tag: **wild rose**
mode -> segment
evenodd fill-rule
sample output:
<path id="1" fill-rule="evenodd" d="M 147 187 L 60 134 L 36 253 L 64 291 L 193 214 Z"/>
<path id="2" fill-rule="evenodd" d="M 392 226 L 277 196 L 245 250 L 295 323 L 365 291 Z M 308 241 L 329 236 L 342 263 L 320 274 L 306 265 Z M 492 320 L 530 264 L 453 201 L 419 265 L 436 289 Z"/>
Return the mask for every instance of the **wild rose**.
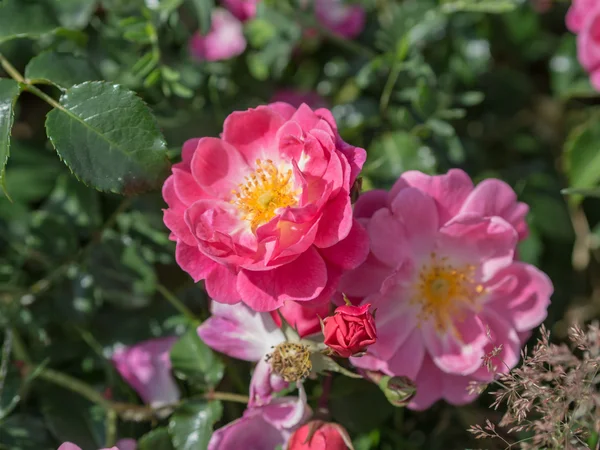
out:
<path id="1" fill-rule="evenodd" d="M 169 207 L 164 214 L 164 222 L 172 230 L 171 239 L 177 241 L 176 260 L 196 281 L 203 280 L 209 296 L 217 302 L 232 304 L 242 301 L 256 311 L 272 311 L 282 306 L 285 301 L 327 301 L 334 292 L 342 272 L 358 266 L 368 254 L 368 237 L 362 226 L 352 218 L 350 190 L 365 160 L 365 151 L 341 141 L 332 114 L 326 109 L 313 110 L 304 105 L 297 109 L 285 103 L 275 103 L 245 111 L 232 113 L 225 121 L 221 138 L 206 138 L 190 140 L 183 145 L 182 162 L 173 166 L 173 174 L 164 183 L 163 196 Z"/>
<path id="2" fill-rule="evenodd" d="M 305 422 L 311 416 L 311 411 L 306 402 L 306 395 L 301 385 L 299 391 L 299 397 L 284 397 L 275 399 L 269 404 L 258 407 L 249 407 L 240 418 L 215 431 L 211 437 L 208 446 L 208 450 L 259 449 L 263 450 L 274 449 L 280 446 L 285 446 L 289 439 L 292 432 Z"/>
<path id="3" fill-rule="evenodd" d="M 189 50 L 192 56 L 198 60 L 215 61 L 230 59 L 243 53 L 246 47 L 246 43 L 241 22 L 228 11 L 220 8 L 213 9 L 212 17 L 211 28 L 206 35 L 202 35 L 197 31 L 189 42 Z"/>
<path id="4" fill-rule="evenodd" d="M 600 3 L 596 0 L 574 0 L 566 16 L 566 25 L 572 32 L 578 34 L 577 39 L 577 47 L 578 59 L 586 71 L 590 73 L 590 80 L 595 89 L 600 90 Z"/>
<path id="5" fill-rule="evenodd" d="M 267 357 L 277 345 L 285 342 L 285 337 L 268 313 L 259 313 L 252 310 L 244 304 L 228 305 L 212 302 L 211 307 L 212 316 L 198 327 L 198 334 L 205 344 L 217 351 L 238 359 L 249 361 L 254 361 L 258 363 L 252 376 L 250 387 L 250 406 L 267 404 L 271 399 L 272 394 L 289 386 L 280 376 L 272 372 L 271 365 L 266 361 Z"/>
<path id="6" fill-rule="evenodd" d="M 347 39 L 352 39 L 358 36 L 364 28 L 366 15 L 364 9 L 358 5 L 345 5 L 343 0 L 315 0 L 314 9 L 315 7 L 315 15 L 320 24 L 334 33 Z"/>
<path id="7" fill-rule="evenodd" d="M 221 0 L 221 2 L 226 9 L 230 12 L 238 19 L 243 22 L 251 19 L 256 16 L 257 6 L 260 0 Z"/>
<path id="8" fill-rule="evenodd" d="M 315 305 L 314 302 L 296 302 L 288 301 L 279 309 L 270 313 L 277 326 L 281 327 L 282 323 L 280 313 L 287 323 L 298 332 L 300 337 L 304 337 L 321 331 L 321 319 L 329 315 L 330 311 L 330 302 L 317 302 Z"/>
<path id="9" fill-rule="evenodd" d="M 465 390 L 471 380 L 490 381 L 493 375 L 482 365 L 482 358 L 498 346 L 502 346 L 500 370 L 517 365 L 521 345 L 531 331 L 545 319 L 553 287 L 547 276 L 531 265 L 515 261 L 514 256 L 519 236 L 527 233 L 524 218 L 527 207 L 518 202 L 512 189 L 500 180 L 487 179 L 474 188 L 470 179 L 462 170 L 451 170 L 446 175 L 430 176 L 417 172 L 405 172 L 389 192 L 371 191 L 360 197 L 354 212 L 367 227 L 371 240 L 371 254 L 362 266 L 344 276 L 340 289 L 348 295 L 371 304 L 378 310 L 378 341 L 368 348 L 366 356 L 351 359 L 356 366 L 394 376 L 406 376 L 416 382 L 417 392 L 408 407 L 415 409 L 425 409 L 442 397 L 452 404 L 464 404 L 475 398 Z"/>
<path id="10" fill-rule="evenodd" d="M 294 432 L 289 441 L 287 450 L 349 450 L 351 441 L 346 430 L 340 425 L 333 423 L 328 423 L 321 421 L 312 421 L 304 425 Z"/>
<path id="11" fill-rule="evenodd" d="M 129 347 L 119 349 L 112 355 L 112 362 L 119 373 L 123 378 L 139 395 L 144 402 L 154 407 L 158 407 L 174 403 L 180 399 L 179 389 L 171 373 L 170 351 L 177 338 L 173 336 L 148 340 Z"/>
<path id="12" fill-rule="evenodd" d="M 132 439 L 122 439 L 116 443 L 116 446 L 110 448 L 100 449 L 101 450 L 136 450 L 137 446 L 136 441 Z M 70 442 L 64 442 L 57 450 L 82 450 L 80 447 Z"/>
<path id="13" fill-rule="evenodd" d="M 573 0 L 573 1 L 566 15 L 566 24 L 568 29 L 572 32 L 576 34 L 582 31 L 587 20 L 594 12 L 600 8 L 600 5 L 597 0 Z"/>
<path id="14" fill-rule="evenodd" d="M 370 345 L 374 344 L 377 339 L 375 323 L 372 313 L 369 310 L 371 305 L 368 303 L 362 306 L 343 305 L 337 308 L 333 316 L 326 317 L 323 321 L 323 325 L 324 343 L 342 357 L 348 357 L 362 352 Z"/>

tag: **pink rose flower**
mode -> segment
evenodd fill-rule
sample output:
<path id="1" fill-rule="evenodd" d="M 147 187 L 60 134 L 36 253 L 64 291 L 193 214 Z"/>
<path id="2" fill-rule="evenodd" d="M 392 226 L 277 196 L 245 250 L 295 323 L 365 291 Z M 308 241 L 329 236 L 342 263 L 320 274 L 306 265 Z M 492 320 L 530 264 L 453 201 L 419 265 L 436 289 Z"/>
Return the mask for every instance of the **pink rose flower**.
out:
<path id="1" fill-rule="evenodd" d="M 364 9 L 358 5 L 345 5 L 343 0 L 315 0 L 315 14 L 317 19 L 323 27 L 340 36 L 348 39 L 352 39 L 358 36 L 364 28 L 366 15 Z"/>
<path id="2" fill-rule="evenodd" d="M 368 254 L 368 237 L 364 229 L 352 216 L 350 190 L 365 160 L 365 151 L 345 143 L 340 137 L 331 113 L 323 108 L 315 111 L 304 105 L 297 109 L 285 103 L 275 103 L 231 114 L 225 121 L 221 138 L 206 138 L 190 140 L 184 144 L 181 163 L 173 165 L 173 173 L 163 185 L 163 196 L 169 207 L 164 213 L 164 221 L 172 232 L 170 238 L 177 242 L 176 261 L 196 281 L 204 279 L 208 295 L 217 302 L 232 304 L 242 301 L 256 311 L 272 311 L 282 306 L 285 301 L 328 301 L 335 290 L 342 272 L 358 266 Z"/>
<path id="3" fill-rule="evenodd" d="M 585 70 L 590 73 L 590 80 L 592 85 L 595 89 L 600 91 L 600 7 L 596 7 L 595 9 L 589 10 L 582 28 L 577 37 L 577 47 L 578 59 Z"/>
<path id="4" fill-rule="evenodd" d="M 568 29 L 572 32 L 576 34 L 582 31 L 586 21 L 592 14 L 600 8 L 600 3 L 596 0 L 573 0 L 573 1 L 566 15 L 566 24 Z"/>
<path id="5" fill-rule="evenodd" d="M 271 366 L 266 360 L 267 355 L 272 352 L 274 347 L 286 340 L 283 333 L 274 322 L 269 313 L 260 313 L 252 310 L 244 304 L 229 305 L 212 302 L 211 307 L 212 316 L 198 327 L 198 334 L 205 344 L 217 351 L 238 359 L 258 362 L 251 379 L 250 388 L 250 399 L 249 406 L 263 405 L 269 402 L 273 393 L 283 390 L 289 385 L 278 375 L 272 372 Z"/>
<path id="6" fill-rule="evenodd" d="M 123 378 L 139 395 L 144 402 L 154 407 L 159 407 L 177 402 L 180 397 L 179 389 L 171 373 L 170 351 L 177 338 L 173 337 L 151 339 L 126 348 L 118 349 L 112 356 L 112 363 Z"/>
<path id="7" fill-rule="evenodd" d="M 359 198 L 354 211 L 367 228 L 371 239 L 371 255 L 361 267 L 344 275 L 340 289 L 348 295 L 363 298 L 377 309 L 377 342 L 368 348 L 366 356 L 351 359 L 356 366 L 395 376 L 405 376 L 415 381 L 418 390 L 408 407 L 423 410 L 442 398 L 453 404 L 464 404 L 474 399 L 465 389 L 471 380 L 490 381 L 493 375 L 482 366 L 482 357 L 490 353 L 495 346 L 502 345 L 500 370 L 517 365 L 521 346 L 528 333 L 545 319 L 553 288 L 548 276 L 531 265 L 514 261 L 516 242 L 528 232 L 524 219 L 527 207 L 517 201 L 514 192 L 501 180 L 487 179 L 474 188 L 468 176 L 461 170 L 451 170 L 446 175 L 430 176 L 417 172 L 405 172 L 388 193 L 372 190 Z"/>
<path id="8" fill-rule="evenodd" d="M 300 91 L 292 89 L 281 89 L 276 91 L 271 100 L 271 102 L 283 102 L 288 103 L 295 107 L 299 107 L 304 103 L 308 105 L 311 109 L 326 108 L 328 103 L 319 95 L 315 92 L 309 91 Z"/>
<path id="9" fill-rule="evenodd" d="M 189 42 L 189 49 L 192 56 L 198 60 L 215 61 L 230 59 L 243 53 L 246 47 L 246 43 L 241 22 L 228 11 L 217 7 L 212 14 L 212 22 L 210 31 L 204 36 L 197 31 Z"/>
<path id="10" fill-rule="evenodd" d="M 208 446 L 208 450 L 259 449 L 274 449 L 280 446 L 285 446 L 292 432 L 296 429 L 310 417 L 311 411 L 306 402 L 306 395 L 301 385 L 299 397 L 285 397 L 274 399 L 270 404 L 259 407 L 251 407 L 246 410 L 242 417 L 215 431 L 211 437 Z"/>
<path id="11" fill-rule="evenodd" d="M 251 19 L 256 16 L 257 6 L 260 0 L 221 0 L 221 2 L 225 8 L 231 12 L 236 18 L 243 22 Z"/>
<path id="12" fill-rule="evenodd" d="M 347 442 L 351 442 L 350 438 L 347 432 L 341 425 L 334 423 L 329 423 L 314 420 L 304 425 L 294 432 L 289 441 L 287 450 L 349 450 Z"/>
<path id="13" fill-rule="evenodd" d="M 375 323 L 373 316 L 369 309 L 371 305 L 368 303 L 362 306 L 343 305 L 337 308 L 333 316 L 326 317 L 323 321 L 323 325 L 324 343 L 333 350 L 340 356 L 346 358 L 362 352 L 369 346 L 375 343 L 377 339 Z"/>
<path id="14" fill-rule="evenodd" d="M 122 439 L 116 443 L 116 446 L 110 448 L 100 449 L 101 450 L 136 450 L 137 446 L 136 441 L 132 439 Z M 57 450 L 83 450 L 78 446 L 69 442 L 64 442 Z"/>
<path id="15" fill-rule="evenodd" d="M 317 333 L 321 331 L 321 319 L 329 315 L 330 311 L 330 302 L 318 302 L 314 305 L 313 302 L 298 302 L 288 301 L 279 309 L 270 313 L 277 326 L 281 327 L 282 323 L 280 313 L 287 323 L 295 329 L 301 337 L 308 336 Z"/>

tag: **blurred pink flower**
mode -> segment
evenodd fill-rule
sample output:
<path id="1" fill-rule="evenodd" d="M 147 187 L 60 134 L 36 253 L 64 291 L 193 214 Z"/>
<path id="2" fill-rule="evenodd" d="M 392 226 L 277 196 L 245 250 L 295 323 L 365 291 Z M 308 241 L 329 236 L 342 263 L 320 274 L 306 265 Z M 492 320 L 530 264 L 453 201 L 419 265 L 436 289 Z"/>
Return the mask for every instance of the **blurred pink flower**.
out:
<path id="1" fill-rule="evenodd" d="M 326 108 L 327 106 L 325 99 L 315 92 L 311 91 L 301 91 L 293 89 L 278 89 L 271 99 L 271 102 L 283 102 L 288 103 L 295 107 L 299 107 L 304 103 L 308 105 L 311 109 Z"/>
<path id="2" fill-rule="evenodd" d="M 261 0 L 221 0 L 221 2 L 225 8 L 231 12 L 236 18 L 243 22 L 251 19 L 256 17 L 257 5 Z"/>
<path id="3" fill-rule="evenodd" d="M 246 43 L 241 22 L 228 11 L 221 8 L 216 8 L 212 14 L 212 22 L 210 31 L 204 36 L 197 31 L 189 42 L 189 49 L 192 56 L 198 60 L 215 61 L 230 59 L 243 53 L 246 47 Z"/>
<path id="4" fill-rule="evenodd" d="M 173 165 L 173 173 L 163 185 L 163 196 L 169 208 L 164 211 L 164 221 L 172 232 L 170 238 L 177 242 L 176 261 L 196 281 L 204 279 L 208 295 L 217 302 L 232 304 L 242 301 L 256 311 L 272 311 L 282 306 L 285 301 L 328 301 L 335 290 L 342 272 L 358 266 L 368 254 L 368 238 L 362 226 L 352 218 L 350 190 L 365 160 L 365 151 L 345 143 L 339 136 L 333 115 L 326 109 L 311 110 L 306 104 L 296 108 L 283 102 L 231 114 L 225 121 L 221 138 L 192 139 L 184 144 L 181 163 Z"/>
<path id="5" fill-rule="evenodd" d="M 236 420 L 217 430 L 213 434 L 208 445 L 208 450 L 224 450 L 243 449 L 247 450 L 258 449 L 263 450 L 274 449 L 281 445 L 284 449 L 291 434 L 310 417 L 311 411 L 306 402 L 306 395 L 301 385 L 299 391 L 299 397 L 287 397 L 277 398 L 267 405 L 256 407 L 251 407 L 246 410 L 241 418 Z"/>
<path id="6" fill-rule="evenodd" d="M 365 25 L 365 11 L 360 5 L 345 5 L 343 0 L 315 0 L 315 14 L 317 19 L 323 27 L 340 36 L 348 39 L 352 39 L 358 36 L 362 31 Z"/>
<path id="7" fill-rule="evenodd" d="M 148 340 L 135 345 L 117 350 L 112 357 L 113 364 L 123 378 L 139 395 L 146 404 L 157 407 L 174 403 L 180 398 L 179 390 L 171 373 L 170 351 L 177 338 L 173 336 Z"/>
<path id="8" fill-rule="evenodd" d="M 590 75 L 590 80 L 592 85 L 596 90 L 600 91 L 600 3 L 596 0 L 574 0 L 566 16 L 566 25 L 572 32 L 578 34 L 577 39 L 577 47 L 578 59 L 583 67 Z"/>
<path id="9" fill-rule="evenodd" d="M 364 298 L 363 303 L 371 303 L 377 310 L 377 342 L 368 348 L 366 356 L 351 359 L 356 366 L 393 375 L 409 377 L 417 383 L 417 393 L 408 407 L 422 410 L 442 398 L 453 404 L 463 404 L 473 400 L 465 388 L 471 380 L 489 381 L 493 377 L 482 365 L 482 357 L 492 351 L 495 346 L 502 345 L 500 357 L 509 368 L 518 363 L 520 348 L 529 331 L 541 324 L 546 316 L 553 288 L 550 279 L 535 267 L 514 260 L 516 244 L 528 232 L 524 219 L 527 206 L 518 202 L 512 189 L 500 180 L 487 179 L 474 188 L 468 176 L 461 170 L 452 170 L 445 175 L 430 176 L 414 171 L 404 173 L 389 192 L 371 191 L 362 195 L 356 205 L 355 214 L 367 228 L 371 241 L 371 254 L 362 266 L 344 275 L 339 288 L 349 296 Z"/>
<path id="10" fill-rule="evenodd" d="M 102 449 L 100 450 L 136 450 L 137 446 L 136 441 L 132 439 L 122 439 L 116 443 L 116 446 L 110 448 Z M 78 446 L 69 442 L 64 442 L 57 450 L 83 450 Z"/>
<path id="11" fill-rule="evenodd" d="M 198 327 L 198 334 L 205 344 L 217 351 L 238 359 L 258 362 L 252 377 L 250 387 L 250 406 L 261 405 L 269 402 L 273 392 L 281 391 L 289 385 L 279 376 L 272 373 L 270 364 L 266 362 L 266 355 L 272 352 L 272 348 L 286 340 L 282 332 L 273 321 L 269 313 L 257 313 L 244 304 L 229 305 L 212 302 L 211 307 L 212 316 Z"/>
<path id="12" fill-rule="evenodd" d="M 582 31 L 585 23 L 595 10 L 600 9 L 600 3 L 596 0 L 573 0 L 573 1 L 566 15 L 566 24 L 568 29 L 572 32 L 576 34 Z"/>
<path id="13" fill-rule="evenodd" d="M 328 302 L 299 302 L 287 301 L 282 307 L 275 311 L 270 312 L 274 321 L 278 326 L 282 325 L 281 319 L 279 315 L 280 313 L 284 318 L 298 333 L 302 337 L 317 333 L 321 331 L 320 319 L 327 317 L 330 313 L 330 303 Z"/>

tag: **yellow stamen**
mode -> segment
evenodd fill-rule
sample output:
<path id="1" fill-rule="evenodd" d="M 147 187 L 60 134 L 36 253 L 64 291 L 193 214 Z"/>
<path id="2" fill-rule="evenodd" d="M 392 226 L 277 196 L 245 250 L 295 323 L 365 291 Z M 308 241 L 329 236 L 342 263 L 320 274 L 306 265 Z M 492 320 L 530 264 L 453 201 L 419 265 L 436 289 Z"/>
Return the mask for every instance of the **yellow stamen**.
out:
<path id="1" fill-rule="evenodd" d="M 253 230 L 272 219 L 276 215 L 277 209 L 296 205 L 299 190 L 295 189 L 292 177 L 293 173 L 291 169 L 286 170 L 276 166 L 271 160 L 256 160 L 256 170 L 249 176 L 245 177 L 245 182 L 240 184 L 236 190 L 232 191 L 233 196 L 231 201 L 238 209 L 243 219 L 249 222 Z"/>
<path id="2" fill-rule="evenodd" d="M 420 322 L 431 320 L 438 332 L 443 333 L 449 329 L 458 334 L 453 324 L 453 320 L 461 320 L 464 314 L 465 309 L 476 309 L 479 297 L 485 293 L 485 288 L 475 280 L 476 267 L 470 264 L 456 267 L 448 263 L 446 257 L 439 257 L 433 252 L 430 258 L 430 262 L 423 265 L 414 287 L 414 295 L 410 302 L 421 306 L 421 310 L 418 316 Z"/>

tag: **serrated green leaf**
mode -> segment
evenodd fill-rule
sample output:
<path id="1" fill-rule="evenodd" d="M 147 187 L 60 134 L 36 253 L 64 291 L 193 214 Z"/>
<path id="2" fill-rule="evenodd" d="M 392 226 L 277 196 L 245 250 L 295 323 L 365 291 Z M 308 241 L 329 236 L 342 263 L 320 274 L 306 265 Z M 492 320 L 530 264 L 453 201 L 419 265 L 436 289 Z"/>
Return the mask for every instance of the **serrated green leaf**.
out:
<path id="1" fill-rule="evenodd" d="M 138 450 L 174 450 L 168 430 L 166 427 L 161 427 L 153 430 L 141 437 L 138 442 Z"/>
<path id="2" fill-rule="evenodd" d="M 214 8 L 215 4 L 214 0 L 191 0 L 196 10 L 198 19 L 198 29 L 200 33 L 204 35 L 208 33 L 210 29 L 211 25 L 211 15 Z"/>
<path id="3" fill-rule="evenodd" d="M 194 326 L 187 331 L 173 347 L 170 354 L 173 370 L 178 377 L 188 380 L 193 384 L 198 384 L 203 388 L 216 386 L 222 378 L 224 369 L 223 363 L 217 358 L 212 350 L 205 344 L 199 338 Z"/>
<path id="4" fill-rule="evenodd" d="M 166 152 L 166 143 L 154 117 L 145 103 L 131 91 L 121 86 L 105 82 L 88 82 L 71 87 L 62 95 L 60 101 L 61 107 L 53 110 L 47 115 L 46 126 L 48 137 L 64 162 L 80 180 L 98 190 L 131 195 L 158 187 L 165 178 L 169 168 Z"/>
<path id="5" fill-rule="evenodd" d="M 0 43 L 16 38 L 27 37 L 37 37 L 57 29 L 59 25 L 53 20 L 49 10 L 43 4 L 21 0 L 5 0 L 0 6 Z"/>
<path id="6" fill-rule="evenodd" d="M 20 87 L 16 81 L 9 79 L 0 79 L 0 187 L 8 198 L 8 193 L 6 189 L 5 176 L 5 169 L 10 153 L 10 139 L 11 131 L 14 119 L 14 107 L 20 92 Z"/>
<path id="7" fill-rule="evenodd" d="M 97 4 L 97 0 L 50 0 L 50 4 L 54 11 L 61 25 L 67 28 L 74 29 L 81 29 L 87 26 L 93 13 L 95 12 Z"/>
<path id="8" fill-rule="evenodd" d="M 55 85 L 60 88 L 67 89 L 77 84 L 92 80 L 100 80 L 100 76 L 87 59 L 66 53 L 48 52 L 44 52 L 31 59 L 25 70 L 25 77 L 30 81 L 34 83 L 50 83 Z"/>
<path id="9" fill-rule="evenodd" d="M 206 450 L 213 431 L 213 426 L 220 418 L 222 414 L 222 402 L 214 401 L 203 401 L 189 401 L 176 410 L 169 422 L 169 431 L 171 435 L 173 444 L 176 450 Z"/>
<path id="10" fill-rule="evenodd" d="M 567 139 L 564 150 L 564 154 L 566 165 L 566 171 L 570 181 L 571 188 L 580 189 L 589 189 L 595 187 L 600 181 L 600 118 L 594 118 L 585 124 L 573 130 Z M 570 199 L 576 203 L 582 199 L 579 195 L 575 195 Z"/>

